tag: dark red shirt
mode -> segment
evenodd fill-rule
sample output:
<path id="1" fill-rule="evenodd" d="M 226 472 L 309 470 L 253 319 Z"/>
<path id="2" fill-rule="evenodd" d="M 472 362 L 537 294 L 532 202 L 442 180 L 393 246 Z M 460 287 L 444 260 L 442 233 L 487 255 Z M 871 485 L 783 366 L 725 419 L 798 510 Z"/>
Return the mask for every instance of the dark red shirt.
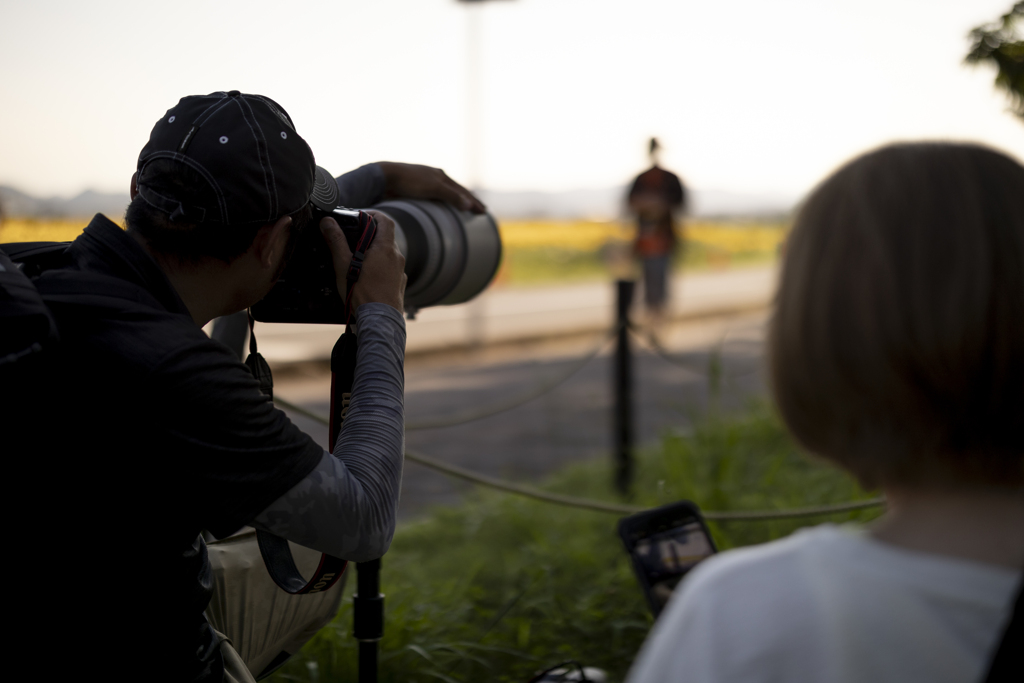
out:
<path id="1" fill-rule="evenodd" d="M 675 226 L 673 220 L 673 210 L 685 208 L 686 191 L 677 175 L 655 165 L 641 174 L 634 180 L 628 197 L 631 208 L 637 213 L 639 218 L 637 239 L 635 245 L 636 252 L 642 256 L 651 256 L 669 253 L 673 249 L 676 242 Z M 661 205 L 655 208 L 650 204 Z"/>

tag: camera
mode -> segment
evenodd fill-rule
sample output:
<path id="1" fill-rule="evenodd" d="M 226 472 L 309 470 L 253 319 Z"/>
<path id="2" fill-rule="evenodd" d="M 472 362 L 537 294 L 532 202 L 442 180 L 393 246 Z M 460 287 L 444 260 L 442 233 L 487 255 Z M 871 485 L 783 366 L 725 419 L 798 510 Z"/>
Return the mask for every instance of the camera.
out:
<path id="1" fill-rule="evenodd" d="M 395 242 L 405 258 L 407 285 L 405 293 L 405 312 L 411 317 L 422 307 L 462 303 L 475 297 L 491 282 L 500 264 L 502 247 L 496 223 L 490 214 L 470 214 L 440 202 L 408 199 L 384 200 L 371 208 L 388 216 L 395 224 Z M 312 196 L 313 220 L 299 233 L 294 251 L 283 273 L 269 293 L 251 308 L 254 319 L 264 322 L 345 324 L 349 316 L 345 303 L 339 294 L 331 254 L 318 227 L 322 218 L 330 216 L 338 222 L 353 252 L 366 224 L 360 210 L 338 206 L 339 195 L 335 179 L 324 169 L 317 166 Z"/>

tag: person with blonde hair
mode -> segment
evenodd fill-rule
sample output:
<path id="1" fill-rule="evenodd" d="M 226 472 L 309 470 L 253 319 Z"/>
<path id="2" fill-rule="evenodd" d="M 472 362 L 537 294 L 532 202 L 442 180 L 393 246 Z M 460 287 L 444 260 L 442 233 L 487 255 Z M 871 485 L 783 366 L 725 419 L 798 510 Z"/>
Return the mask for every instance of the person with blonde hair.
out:
<path id="1" fill-rule="evenodd" d="M 985 678 L 1019 597 L 1024 556 L 1024 166 L 998 151 L 971 144 L 922 143 L 891 145 L 856 158 L 825 180 L 802 206 L 788 242 L 770 332 L 768 356 L 775 402 L 786 425 L 807 451 L 838 464 L 869 488 L 881 488 L 889 502 L 886 514 L 869 528 L 824 524 L 768 544 L 725 552 L 702 563 L 683 581 L 638 656 L 629 676 L 631 683 L 666 681 L 978 681 Z"/>

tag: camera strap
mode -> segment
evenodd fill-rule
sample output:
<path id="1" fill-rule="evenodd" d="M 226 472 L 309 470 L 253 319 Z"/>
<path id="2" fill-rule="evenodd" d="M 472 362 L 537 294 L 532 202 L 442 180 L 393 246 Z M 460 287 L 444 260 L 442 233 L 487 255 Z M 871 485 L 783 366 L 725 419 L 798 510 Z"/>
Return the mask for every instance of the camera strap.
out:
<path id="1" fill-rule="evenodd" d="M 359 211 L 359 222 L 361 230 L 360 236 L 353 251 L 352 256 L 346 275 L 346 290 L 345 305 L 347 312 L 346 324 L 351 323 L 352 311 L 351 301 L 355 285 L 359 278 L 363 265 L 366 250 L 373 240 L 375 236 L 377 225 L 373 216 L 363 211 Z M 332 372 L 333 370 L 333 354 L 332 356 Z"/>
<path id="2" fill-rule="evenodd" d="M 357 356 L 357 340 L 351 321 L 352 313 L 351 300 L 354 287 L 361 273 L 366 250 L 375 236 L 377 225 L 371 214 L 359 211 L 359 219 L 362 230 L 354 250 L 346 276 L 347 288 L 345 301 L 348 312 L 346 330 L 341 336 L 332 351 L 331 364 L 332 373 L 330 411 L 329 443 L 333 452 L 348 410 L 354 379 Z M 271 577 L 281 589 L 291 594 L 305 594 L 321 592 L 330 588 L 340 579 L 347 565 L 347 561 L 325 554 L 321 555 L 320 562 L 311 579 L 305 580 L 297 569 L 287 540 L 261 530 L 256 530 L 256 537 L 264 562 Z M 250 328 L 250 353 L 245 362 L 259 383 L 261 392 L 272 398 L 273 383 L 269 366 L 258 351 L 254 331 L 254 319 L 250 311 L 248 319 Z"/>
<path id="3" fill-rule="evenodd" d="M 338 438 L 349 407 L 354 379 L 357 351 L 357 338 L 351 325 L 349 325 L 333 347 L 331 358 L 331 390 L 329 436 L 329 443 L 333 452 L 337 445 Z"/>
<path id="4" fill-rule="evenodd" d="M 272 399 L 273 397 L 273 380 L 271 370 L 262 355 L 258 353 L 256 340 L 254 332 L 254 319 L 252 313 L 248 311 L 249 337 L 249 353 L 245 360 L 245 364 L 249 369 L 253 376 L 259 384 L 259 388 L 262 393 Z"/>
<path id="5" fill-rule="evenodd" d="M 332 351 L 331 360 L 332 381 L 331 386 L 329 441 L 333 453 L 337 447 L 340 434 L 350 406 L 358 352 L 357 336 L 352 320 L 352 295 L 362 269 L 365 252 L 375 236 L 377 225 L 371 214 L 359 211 L 360 232 L 346 276 L 346 289 L 345 306 L 347 313 L 345 332 L 340 336 Z M 383 635 L 384 597 L 379 591 L 380 559 L 357 564 L 358 591 L 353 597 L 353 635 L 359 643 L 358 656 L 358 681 L 374 683 L 378 680 L 378 642 Z"/>
<path id="6" fill-rule="evenodd" d="M 275 584 L 289 594 L 310 594 L 324 591 L 332 587 L 341 577 L 348 562 L 323 553 L 311 579 L 304 579 L 296 566 L 287 540 L 261 530 L 256 530 L 256 539 L 265 565 Z M 259 384 L 260 391 L 272 399 L 273 381 L 269 365 L 258 351 L 254 331 L 254 319 L 250 311 L 248 318 L 250 330 L 249 353 L 245 363 Z M 333 413 L 333 388 L 332 390 L 332 415 Z M 354 355 L 352 363 L 354 375 Z"/>

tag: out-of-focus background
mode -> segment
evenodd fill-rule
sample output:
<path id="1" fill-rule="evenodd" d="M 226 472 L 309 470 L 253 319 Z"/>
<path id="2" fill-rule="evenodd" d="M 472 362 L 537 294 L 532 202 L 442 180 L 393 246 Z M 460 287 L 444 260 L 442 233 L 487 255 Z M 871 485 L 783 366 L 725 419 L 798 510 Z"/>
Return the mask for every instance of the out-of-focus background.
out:
<path id="1" fill-rule="evenodd" d="M 631 339 L 636 471 L 631 501 L 642 506 L 689 498 L 708 510 L 779 508 L 870 498 L 849 477 L 800 453 L 772 412 L 761 358 L 779 256 L 799 202 L 828 172 L 862 151 L 898 140 L 972 140 L 1024 159 L 1024 129 L 989 60 L 965 65 L 972 31 L 1011 11 L 1011 0 L 735 0 L 729 3 L 685 0 L 375 0 L 175 2 L 38 0 L 0 3 L 0 242 L 73 239 L 96 211 L 121 221 L 136 160 L 154 122 L 183 95 L 233 89 L 269 95 L 285 107 L 321 164 L 337 174 L 378 159 L 435 165 L 479 194 L 499 223 L 505 254 L 489 290 L 465 305 L 425 309 L 410 323 L 406 370 L 407 446 L 451 466 L 572 495 L 623 502 L 611 485 L 613 389 L 611 355 L 615 279 L 640 277 L 631 250 L 637 227 L 625 204 L 630 180 L 647 167 L 647 140 L 658 136 L 662 166 L 679 174 L 690 193 L 663 321 L 652 339 L 638 298 L 632 313 L 642 328 Z M 490 494 L 409 460 L 405 469 L 398 536 L 385 562 L 389 630 L 382 643 L 384 680 L 409 680 L 408 673 L 450 681 L 528 677 L 528 672 L 570 657 L 601 666 L 616 680 L 624 673 L 651 623 L 614 532 L 614 517 Z M 258 325 L 260 349 L 275 368 L 276 394 L 316 415 L 328 411 L 329 352 L 339 330 L 322 326 Z M 348 607 L 283 671 L 288 680 L 352 680 L 355 652 Z M 870 520 L 875 510 L 797 521 L 711 524 L 721 548 L 778 538 L 809 522 Z M 326 446 L 327 431 L 314 417 L 290 410 L 295 422 Z"/>
<path id="2" fill-rule="evenodd" d="M 404 159 L 442 167 L 454 178 L 480 189 L 503 217 L 543 216 L 606 218 L 617 216 L 622 186 L 646 164 L 645 141 L 659 135 L 666 167 L 677 169 L 697 192 L 696 215 L 787 211 L 821 176 L 858 151 L 896 139 L 942 138 L 975 139 L 1024 155 L 1024 141 L 1002 95 L 991 89 L 992 70 L 963 68 L 967 30 L 1007 11 L 1007 0 L 865 0 L 855 3 L 802 0 L 711 2 L 640 0 L 512 0 L 466 4 L 449 0 L 177 2 L 172 6 L 123 0 L 41 0 L 0 5 L 0 78 L 4 105 L 0 114 L 0 183 L 40 197 L 71 197 L 87 190 L 125 193 L 139 151 L 156 119 L 182 95 L 232 89 L 267 94 L 285 105 L 322 165 L 337 172 L 379 159 Z"/>
<path id="3" fill-rule="evenodd" d="M 119 220 L 138 153 L 154 121 L 182 95 L 230 89 L 267 94 L 284 104 L 321 163 L 336 173 L 382 158 L 436 165 L 479 194 L 499 220 L 506 253 L 492 290 L 475 302 L 453 310 L 428 310 L 409 328 L 411 353 L 591 330 L 607 323 L 608 293 L 501 298 L 502 291 L 602 281 L 634 272 L 624 255 L 635 230 L 623 204 L 628 181 L 646 166 L 646 140 L 655 134 L 662 143 L 662 165 L 679 173 L 690 192 L 684 249 L 676 255 L 677 275 L 772 264 L 796 204 L 825 173 L 860 151 L 898 139 L 973 139 L 1024 157 L 1024 137 L 1004 95 L 992 88 L 993 68 L 964 66 L 970 28 L 991 21 L 1007 10 L 1005 0 L 868 0 L 854 4 L 811 0 L 712 2 L 569 0 L 318 2 L 178 2 L 174 7 L 110 0 L 88 3 L 53 0 L 0 6 L 0 89 L 0 197 L 7 215 L 0 240 L 71 239 L 97 210 Z M 325 355 L 322 343 L 308 343 L 309 332 L 284 331 L 264 349 L 272 361 L 291 362 Z M 706 291 L 754 286 L 722 277 Z M 695 300 L 680 291 L 670 302 L 672 314 Z"/>

